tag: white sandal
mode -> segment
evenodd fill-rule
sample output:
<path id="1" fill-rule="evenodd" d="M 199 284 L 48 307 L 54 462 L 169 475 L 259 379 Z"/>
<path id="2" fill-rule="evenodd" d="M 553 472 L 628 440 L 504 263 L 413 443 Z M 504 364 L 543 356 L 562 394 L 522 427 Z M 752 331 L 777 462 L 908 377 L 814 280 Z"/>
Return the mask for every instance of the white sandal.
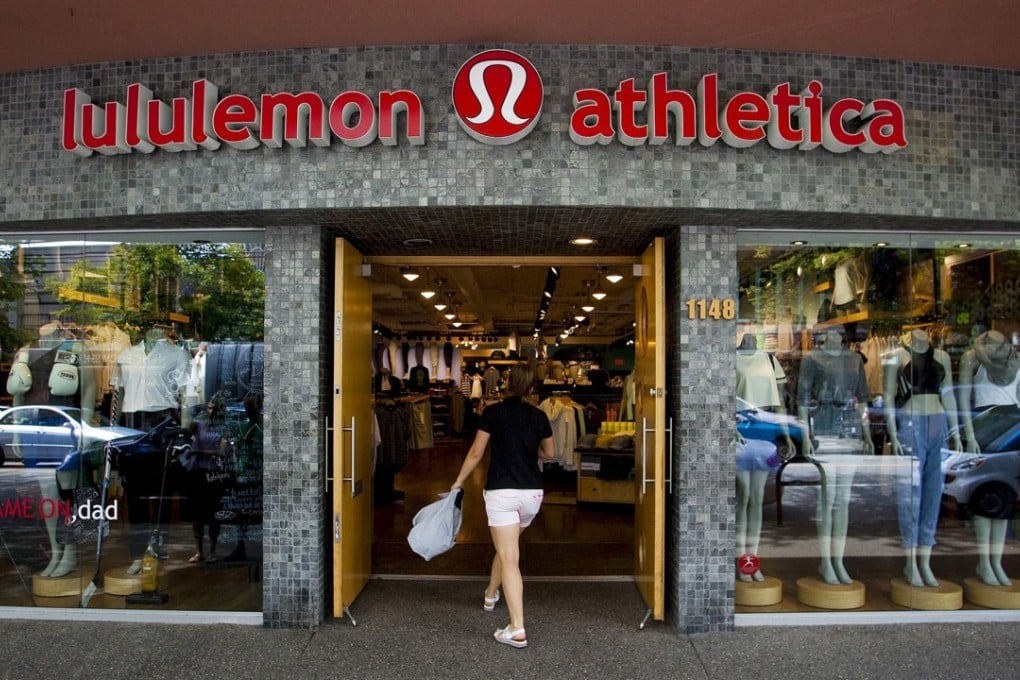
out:
<path id="1" fill-rule="evenodd" d="M 509 645 L 516 648 L 524 648 L 528 646 L 525 629 L 521 628 L 515 630 L 511 630 L 509 624 L 506 628 L 495 630 L 494 637 L 497 642 Z M 524 639 L 516 639 L 519 636 Z"/>
<path id="2" fill-rule="evenodd" d="M 497 589 L 494 597 L 491 598 L 486 595 L 484 596 L 483 605 L 483 611 L 490 612 L 494 611 L 496 603 L 500 600 L 500 593 L 499 589 Z"/>

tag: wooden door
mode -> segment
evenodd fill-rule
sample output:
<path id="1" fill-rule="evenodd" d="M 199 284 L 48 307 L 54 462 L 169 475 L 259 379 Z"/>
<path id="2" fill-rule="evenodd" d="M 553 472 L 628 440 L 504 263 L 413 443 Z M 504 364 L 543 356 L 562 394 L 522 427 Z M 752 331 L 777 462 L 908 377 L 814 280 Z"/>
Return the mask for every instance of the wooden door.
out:
<path id="1" fill-rule="evenodd" d="M 333 556 L 333 615 L 340 618 L 361 592 L 371 575 L 371 552 L 373 525 L 372 484 L 372 391 L 371 380 L 372 298 L 370 281 L 362 275 L 362 255 L 345 239 L 337 239 L 335 244 L 334 341 L 334 360 L 331 458 L 333 510 L 332 520 Z"/>
<path id="2" fill-rule="evenodd" d="M 664 620 L 665 467 L 666 430 L 665 357 L 664 240 L 657 237 L 641 257 L 641 273 L 636 290 L 635 374 L 634 387 L 635 418 L 637 430 L 636 469 L 640 475 L 636 492 L 635 521 L 635 578 L 650 615 L 656 620 Z"/>

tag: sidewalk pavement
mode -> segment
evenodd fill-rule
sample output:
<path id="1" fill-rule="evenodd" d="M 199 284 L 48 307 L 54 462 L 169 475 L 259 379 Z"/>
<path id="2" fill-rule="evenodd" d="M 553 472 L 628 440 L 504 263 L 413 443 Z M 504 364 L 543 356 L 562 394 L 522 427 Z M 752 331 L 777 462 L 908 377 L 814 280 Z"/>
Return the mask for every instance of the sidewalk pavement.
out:
<path id="1" fill-rule="evenodd" d="M 820 678 L 979 679 L 1020 677 L 1016 659 L 1020 649 L 1020 626 L 1012 622 L 986 623 L 744 627 L 725 633 L 681 635 L 660 622 L 637 628 L 644 612 L 632 583 L 525 583 L 529 648 L 520 650 L 495 643 L 491 631 L 507 622 L 502 603 L 494 614 L 481 611 L 483 583 L 442 581 L 372 581 L 352 608 L 358 625 L 332 620 L 316 630 L 272 630 L 257 626 L 165 624 L 76 621 L 0 620 L 3 653 L 0 657 L 0 677 L 24 679 L 279 678 L 285 680 L 314 678 L 389 679 L 447 678 L 468 679 L 634 678 L 815 680 Z"/>

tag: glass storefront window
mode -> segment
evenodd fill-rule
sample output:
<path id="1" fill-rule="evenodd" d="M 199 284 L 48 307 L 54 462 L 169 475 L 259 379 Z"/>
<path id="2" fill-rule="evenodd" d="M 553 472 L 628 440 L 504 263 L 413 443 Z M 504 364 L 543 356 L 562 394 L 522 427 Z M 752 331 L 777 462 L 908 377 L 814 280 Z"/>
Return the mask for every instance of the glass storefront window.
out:
<path id="1" fill-rule="evenodd" d="M 260 231 L 204 233 L 0 235 L 0 372 L 6 382 L 0 392 L 0 534 L 6 559 L 0 561 L 0 605 L 229 611 L 261 611 L 263 334 L 265 254 Z"/>
<path id="2" fill-rule="evenodd" d="M 1020 467 L 1020 240 L 975 235 L 743 232 L 738 252 L 740 291 L 737 337 L 737 499 L 738 612 L 777 611 L 1020 608 L 1020 552 L 1014 527 Z"/>

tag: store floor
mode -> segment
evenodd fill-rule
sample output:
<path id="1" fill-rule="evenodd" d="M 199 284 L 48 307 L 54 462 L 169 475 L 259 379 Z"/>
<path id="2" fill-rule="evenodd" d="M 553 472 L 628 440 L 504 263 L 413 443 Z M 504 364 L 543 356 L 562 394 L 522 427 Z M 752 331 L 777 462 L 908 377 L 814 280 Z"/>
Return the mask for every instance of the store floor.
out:
<path id="1" fill-rule="evenodd" d="M 486 468 L 484 460 L 465 486 L 464 519 L 457 545 L 450 551 L 427 562 L 409 549 L 406 539 L 414 516 L 420 508 L 436 499 L 437 494 L 448 490 L 458 473 L 470 440 L 452 439 L 438 442 L 435 448 L 411 451 L 408 463 L 396 478 L 395 487 L 405 493 L 405 501 L 376 508 L 373 556 L 373 569 L 377 576 L 483 577 L 488 575 L 493 554 L 482 497 Z M 572 474 L 547 476 L 546 500 L 536 521 L 522 535 L 521 568 L 527 577 L 625 577 L 633 574 L 633 506 L 628 504 L 575 504 L 576 482 Z"/>

